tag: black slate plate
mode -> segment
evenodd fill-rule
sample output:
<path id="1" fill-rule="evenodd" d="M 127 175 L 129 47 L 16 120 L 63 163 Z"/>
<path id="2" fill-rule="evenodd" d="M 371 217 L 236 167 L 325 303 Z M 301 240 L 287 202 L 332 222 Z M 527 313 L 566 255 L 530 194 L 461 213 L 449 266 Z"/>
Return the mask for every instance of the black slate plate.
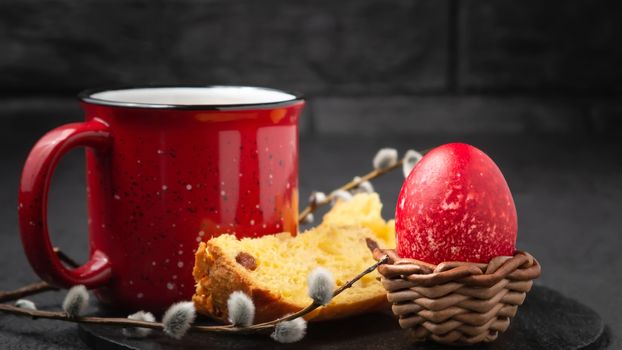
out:
<path id="1" fill-rule="evenodd" d="M 182 341 L 177 341 L 158 333 L 141 340 L 125 338 L 118 328 L 87 325 L 80 325 L 80 333 L 83 340 L 95 349 L 256 349 L 260 348 L 279 349 L 417 349 L 457 349 L 429 342 L 418 344 L 413 344 L 407 331 L 400 329 L 392 315 L 387 313 L 378 313 L 337 321 L 309 324 L 307 336 L 300 342 L 293 344 L 278 344 L 266 336 L 241 336 L 202 334 L 187 334 Z M 582 304 L 546 287 L 535 286 L 529 294 L 523 306 L 519 308 L 518 314 L 512 321 L 510 328 L 493 343 L 475 347 L 492 350 L 501 349 L 507 350 L 530 349 L 566 350 L 575 349 L 599 349 L 606 345 L 603 322 L 597 313 Z"/>

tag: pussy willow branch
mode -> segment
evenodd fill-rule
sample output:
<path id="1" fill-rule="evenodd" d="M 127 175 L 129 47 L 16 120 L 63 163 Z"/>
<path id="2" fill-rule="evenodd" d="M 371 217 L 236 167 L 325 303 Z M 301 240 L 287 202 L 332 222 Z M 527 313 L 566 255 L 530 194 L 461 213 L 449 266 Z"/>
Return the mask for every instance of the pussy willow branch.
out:
<path id="1" fill-rule="evenodd" d="M 0 302 L 4 302 L 18 299 L 23 297 L 40 293 L 47 291 L 54 290 L 58 290 L 58 288 L 51 285 L 44 281 L 40 281 L 19 288 L 11 291 L 0 291 Z M 76 261 L 72 259 L 60 250 L 59 248 L 55 247 L 54 251 L 57 255 L 61 261 L 62 261 L 72 268 L 78 267 L 79 265 Z"/>
<path id="2" fill-rule="evenodd" d="M 54 311 L 34 310 L 22 308 L 7 304 L 0 304 L 0 311 L 2 312 L 19 316 L 28 316 L 34 319 L 38 318 L 58 320 L 68 322 L 88 324 L 95 324 L 109 326 L 138 327 L 156 329 L 163 329 L 163 324 L 160 322 L 152 322 L 128 319 L 129 318 L 99 317 L 90 316 L 71 318 L 65 312 L 59 311 Z M 208 329 L 212 332 L 216 332 L 220 331 L 227 332 L 232 332 L 232 327 L 222 326 L 195 326 L 192 328 L 197 328 Z"/>
<path id="3" fill-rule="evenodd" d="M 336 191 L 343 190 L 348 191 L 357 187 L 362 183 L 379 177 L 401 167 L 403 163 L 404 159 L 400 158 L 395 164 L 388 167 L 379 169 L 375 169 L 364 175 L 359 178 L 354 179 L 335 190 L 327 195 L 326 196 L 326 200 L 316 203 L 314 202 L 308 205 L 299 215 L 299 223 L 303 222 L 306 217 L 317 209 L 330 203 L 334 199 Z"/>
<path id="4" fill-rule="evenodd" d="M 366 275 L 370 273 L 376 269 L 380 265 L 388 262 L 389 258 L 386 254 L 376 262 L 334 291 L 333 298 L 340 294 L 352 286 L 356 282 Z M 305 315 L 322 306 L 323 305 L 312 302 L 311 304 L 297 312 L 289 315 L 287 315 L 275 320 L 259 324 L 254 325 L 251 327 L 269 327 L 283 321 L 287 321 L 292 320 Z"/>
<path id="5" fill-rule="evenodd" d="M 302 223 L 306 217 L 317 209 L 330 203 L 335 198 L 335 192 L 342 190 L 348 191 L 354 189 L 364 182 L 372 180 L 390 172 L 402 166 L 405 158 L 403 156 L 394 164 L 388 167 L 379 169 L 374 169 L 368 173 L 358 178 L 356 178 L 333 191 L 327 195 L 325 200 L 321 202 L 313 202 L 307 205 L 299 215 L 299 223 Z M 423 156 L 430 151 L 430 149 L 426 149 L 420 152 Z"/>
<path id="6" fill-rule="evenodd" d="M 96 317 L 90 316 L 71 318 L 65 312 L 57 311 L 32 310 L 5 304 L 0 304 L 0 312 L 21 316 L 26 316 L 34 318 L 52 319 L 69 322 L 110 326 L 131 327 L 138 327 L 163 330 L 163 324 L 160 322 L 152 322 L 128 319 L 126 318 Z M 323 305 L 312 303 L 310 305 L 295 313 L 269 322 L 254 325 L 247 327 L 236 327 L 232 325 L 212 326 L 201 326 L 193 325 L 188 331 L 195 332 L 236 333 L 259 333 L 273 328 L 277 323 L 301 317 L 322 306 Z M 350 287 L 364 276 L 376 269 L 379 265 L 384 263 L 388 260 L 388 256 L 385 256 L 339 288 L 334 291 L 333 297 L 338 295 Z"/>

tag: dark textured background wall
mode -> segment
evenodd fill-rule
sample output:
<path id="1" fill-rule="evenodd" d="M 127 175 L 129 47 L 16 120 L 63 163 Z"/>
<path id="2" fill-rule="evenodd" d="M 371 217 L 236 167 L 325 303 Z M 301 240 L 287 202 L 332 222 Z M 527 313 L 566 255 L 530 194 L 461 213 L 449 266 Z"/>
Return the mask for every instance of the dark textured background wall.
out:
<path id="1" fill-rule="evenodd" d="M 334 134 L 351 133 L 555 133 L 608 133 L 622 131 L 622 3 L 618 1 L 578 1 L 443 0 L 427 1 L 397 0 L 342 0 L 262 1 L 240 0 L 111 0 L 1 0 L 0 5 L 0 115 L 13 115 L 6 125 L 13 128 L 46 127 L 82 117 L 73 96 L 83 88 L 122 84 L 189 83 L 262 85 L 300 91 L 310 97 L 303 128 L 306 133 Z"/>

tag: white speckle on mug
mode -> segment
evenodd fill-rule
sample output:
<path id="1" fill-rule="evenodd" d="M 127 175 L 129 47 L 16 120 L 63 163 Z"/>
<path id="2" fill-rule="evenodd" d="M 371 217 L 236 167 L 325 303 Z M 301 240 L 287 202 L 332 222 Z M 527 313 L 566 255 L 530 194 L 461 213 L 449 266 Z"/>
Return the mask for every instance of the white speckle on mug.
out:
<path id="1" fill-rule="evenodd" d="M 197 242 L 201 242 L 201 240 L 202 240 L 200 236 L 197 236 L 196 239 Z"/>
<path id="2" fill-rule="evenodd" d="M 174 280 L 176 280 L 177 279 L 177 275 L 173 275 L 172 278 Z"/>
<path id="3" fill-rule="evenodd" d="M 132 281 L 131 279 L 129 282 L 130 285 L 133 285 L 134 283 L 133 279 Z"/>
<path id="4" fill-rule="evenodd" d="M 104 230 L 106 227 L 106 225 L 105 224 L 101 224 L 101 226 Z"/>
<path id="5" fill-rule="evenodd" d="M 185 265 L 184 264 L 182 261 L 179 261 L 177 264 L 178 267 L 181 268 Z"/>
<path id="6" fill-rule="evenodd" d="M 183 253 L 182 249 L 181 251 L 180 249 L 178 252 L 178 255 L 182 255 Z"/>
<path id="7" fill-rule="evenodd" d="M 201 237 L 203 237 L 205 234 L 206 233 L 202 230 L 198 232 L 198 235 Z M 180 245 L 181 248 L 183 245 Z"/>
<path id="8" fill-rule="evenodd" d="M 223 189 L 221 192 L 221 196 L 225 196 L 226 194 L 226 193 Z"/>
<path id="9" fill-rule="evenodd" d="M 169 282 L 168 284 L 167 282 L 167 289 L 172 290 L 174 288 L 174 284 Z"/>
<path id="10" fill-rule="evenodd" d="M 174 223 L 170 226 L 174 228 L 176 227 L 176 224 Z"/>
<path id="11" fill-rule="evenodd" d="M 156 262 L 154 261 L 152 261 L 152 266 L 156 266 Z"/>
<path id="12" fill-rule="evenodd" d="M 157 152 L 157 154 L 161 154 L 160 155 L 164 153 L 162 150 L 158 149 Z"/>
<path id="13" fill-rule="evenodd" d="M 266 223 L 262 224 L 262 228 L 264 228 L 264 229 L 268 226 L 265 224 Z"/>
<path id="14" fill-rule="evenodd" d="M 142 297 L 144 296 L 143 293 L 138 293 L 137 296 L 138 299 L 144 298 Z"/>
<path id="15" fill-rule="evenodd" d="M 162 185 L 162 190 L 165 191 L 169 188 L 168 187 L 167 185 Z"/>
<path id="16" fill-rule="evenodd" d="M 186 189 L 190 191 L 191 189 L 192 191 L 192 185 L 191 184 L 187 184 L 186 187 Z"/>
<path id="17" fill-rule="evenodd" d="M 255 221 L 251 219 L 250 221 L 250 225 L 254 225 L 255 223 Z"/>

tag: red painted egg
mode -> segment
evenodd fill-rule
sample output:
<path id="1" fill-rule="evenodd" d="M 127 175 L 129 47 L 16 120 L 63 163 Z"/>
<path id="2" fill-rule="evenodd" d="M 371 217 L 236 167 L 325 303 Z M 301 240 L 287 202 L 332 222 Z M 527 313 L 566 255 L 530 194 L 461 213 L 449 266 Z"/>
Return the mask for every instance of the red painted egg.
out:
<path id="1" fill-rule="evenodd" d="M 396 223 L 397 252 L 399 256 L 413 258 L 434 264 L 446 261 L 461 261 L 487 263 L 495 256 L 510 256 L 514 254 L 517 231 L 517 218 L 515 206 L 511 193 L 503 175 L 495 163 L 482 151 L 470 145 L 459 143 L 452 143 L 435 148 L 424 156 L 416 165 L 405 181 L 398 198 L 395 217 Z"/>

